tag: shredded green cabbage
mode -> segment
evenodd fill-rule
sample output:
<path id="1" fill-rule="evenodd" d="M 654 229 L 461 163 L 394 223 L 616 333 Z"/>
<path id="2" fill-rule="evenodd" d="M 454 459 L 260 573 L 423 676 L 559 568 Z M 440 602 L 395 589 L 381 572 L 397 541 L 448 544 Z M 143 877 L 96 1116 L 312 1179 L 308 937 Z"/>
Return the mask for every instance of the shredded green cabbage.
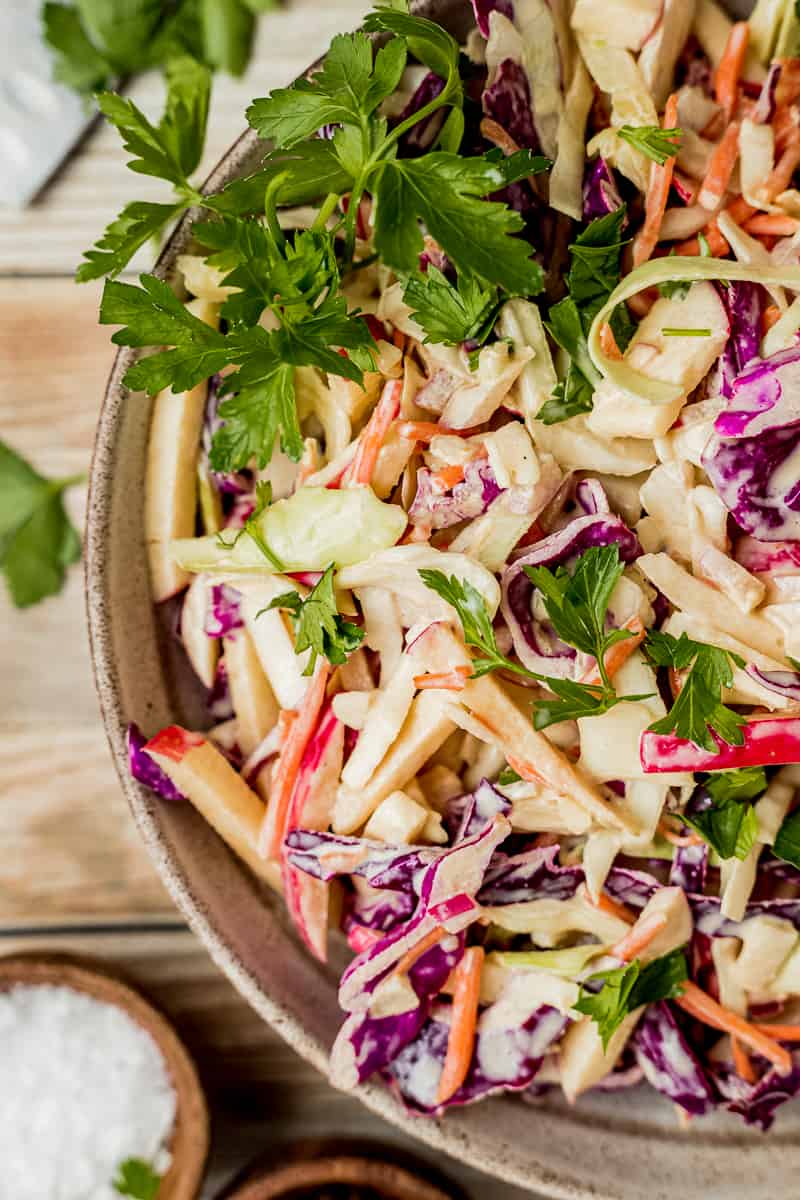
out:
<path id="1" fill-rule="evenodd" d="M 600 331 L 618 305 L 639 292 L 651 287 L 672 281 L 735 280 L 781 286 L 800 291 L 800 267 L 756 267 L 717 258 L 669 256 L 642 264 L 623 279 L 594 318 L 588 337 L 589 353 L 596 368 L 618 388 L 649 403 L 668 404 L 682 396 L 683 390 L 680 385 L 655 380 L 629 366 L 624 360 L 615 360 L 605 355 L 600 342 Z"/>

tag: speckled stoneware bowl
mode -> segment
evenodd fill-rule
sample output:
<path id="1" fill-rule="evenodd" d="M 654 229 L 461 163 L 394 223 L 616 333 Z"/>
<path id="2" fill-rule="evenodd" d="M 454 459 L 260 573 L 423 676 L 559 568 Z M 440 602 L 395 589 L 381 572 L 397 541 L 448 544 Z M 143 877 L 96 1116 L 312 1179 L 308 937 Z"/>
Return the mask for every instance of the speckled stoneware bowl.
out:
<path id="1" fill-rule="evenodd" d="M 336 947 L 328 968 L 311 959 L 290 928 L 280 900 L 264 892 L 190 805 L 165 805 L 133 781 L 127 771 L 124 732 L 133 719 L 149 734 L 171 721 L 202 722 L 206 718 L 169 641 L 159 629 L 149 596 L 141 512 L 149 406 L 143 395 L 130 396 L 120 382 L 134 355 L 124 349 L 115 361 L 99 423 L 92 471 L 86 546 L 88 609 L 93 660 L 104 720 L 122 785 L 147 847 L 175 901 L 212 956 L 248 1001 L 303 1056 L 325 1073 L 330 1047 L 341 1019 L 336 1000 L 336 983 L 345 951 Z M 681 1130 L 668 1103 L 643 1087 L 628 1093 L 589 1096 L 572 1109 L 554 1095 L 533 1107 L 513 1098 L 494 1099 L 435 1121 L 410 1117 L 382 1085 L 375 1082 L 358 1089 L 363 1104 L 432 1147 L 533 1191 L 570 1200 L 693 1200 L 797 1200 L 800 1190 L 800 1105 L 791 1106 L 767 1137 L 743 1128 L 733 1117 L 705 1120 Z M 255 167 L 264 148 L 250 132 L 233 146 L 207 183 L 210 190 Z M 470 16 L 466 0 L 432 0 L 419 8 L 461 35 Z M 191 213 L 174 234 L 159 261 L 157 273 L 171 281 L 176 257 L 190 242 Z"/>

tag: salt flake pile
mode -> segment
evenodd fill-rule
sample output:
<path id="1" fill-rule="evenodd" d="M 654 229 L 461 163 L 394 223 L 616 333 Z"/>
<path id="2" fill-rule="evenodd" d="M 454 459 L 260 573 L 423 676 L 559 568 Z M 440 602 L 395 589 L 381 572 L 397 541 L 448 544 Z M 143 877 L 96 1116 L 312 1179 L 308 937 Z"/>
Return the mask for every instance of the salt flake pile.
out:
<path id="1" fill-rule="evenodd" d="M 161 1173 L 170 1162 L 165 1147 L 175 1121 L 176 1099 L 161 1052 L 151 1037 L 120 1009 L 63 986 L 19 986 L 0 996 L 0 1161 L 3 1165 L 0 1194 L 14 1200 L 119 1200 L 111 1183 L 120 1163 L 133 1156 L 153 1163 Z"/>

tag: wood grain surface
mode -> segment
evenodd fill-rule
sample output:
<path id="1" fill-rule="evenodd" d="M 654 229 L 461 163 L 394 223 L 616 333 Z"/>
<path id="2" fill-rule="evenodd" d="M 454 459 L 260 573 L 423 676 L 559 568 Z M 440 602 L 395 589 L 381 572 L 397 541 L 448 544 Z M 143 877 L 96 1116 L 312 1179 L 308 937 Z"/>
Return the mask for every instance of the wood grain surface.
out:
<path id="1" fill-rule="evenodd" d="M 212 1109 L 213 1152 L 204 1200 L 265 1146 L 279 1140 L 334 1134 L 340 1137 L 366 1136 L 414 1147 L 349 1097 L 336 1093 L 249 1009 L 181 922 L 145 854 L 121 796 L 105 742 L 91 678 L 80 569 L 74 569 L 62 594 L 32 609 L 17 613 L 0 587 L 0 798 L 4 852 L 0 858 L 0 953 L 40 949 L 92 954 L 117 966 L 173 1019 L 198 1063 Z M 95 324 L 100 285 L 75 286 L 69 278 L 81 254 L 120 207 L 130 198 L 157 198 L 159 183 L 127 172 L 117 136 L 110 130 L 94 130 L 43 195 L 25 212 L 0 211 L 0 435 L 44 472 L 56 476 L 88 471 L 96 417 L 112 356 L 107 330 Z M 361 0 L 295 0 L 261 21 L 255 58 L 244 81 L 216 80 L 205 166 L 210 168 L 243 128 L 245 103 L 292 78 L 323 50 L 335 30 L 354 28 L 368 5 Z M 511 1200 L 524 1194 L 441 1161 L 478 1200 Z M 146 76 L 134 82 L 130 93 L 150 115 L 158 114 L 163 86 L 156 76 Z M 74 488 L 67 499 L 74 520 L 83 523 L 86 488 Z M 140 269 L 152 262 L 152 249 L 143 250 L 134 265 Z"/>

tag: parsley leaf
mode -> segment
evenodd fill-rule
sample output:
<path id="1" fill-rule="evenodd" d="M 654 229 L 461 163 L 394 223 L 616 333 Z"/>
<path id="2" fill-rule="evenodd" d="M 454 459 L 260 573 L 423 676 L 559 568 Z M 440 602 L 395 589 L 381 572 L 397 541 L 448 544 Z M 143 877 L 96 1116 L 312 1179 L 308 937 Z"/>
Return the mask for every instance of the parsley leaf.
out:
<path id="1" fill-rule="evenodd" d="M 741 668 L 745 663 L 737 654 L 688 638 L 684 632 L 678 640 L 668 633 L 650 630 L 645 645 L 645 651 L 655 665 L 670 667 L 677 671 L 690 669 L 679 694 L 668 714 L 648 727 L 651 731 L 664 734 L 674 733 L 713 753 L 718 752 L 718 743 L 712 735 L 712 729 L 724 741 L 731 745 L 743 745 L 744 738 L 741 727 L 745 722 L 744 718 L 721 703 L 721 688 L 731 686 L 733 679 L 732 663 Z"/>
<path id="2" fill-rule="evenodd" d="M 618 136 L 657 164 L 662 166 L 667 159 L 674 156 L 680 148 L 683 131 L 679 128 L 662 129 L 658 126 L 625 126 L 615 130 Z"/>
<path id="3" fill-rule="evenodd" d="M 60 591 L 64 582 L 65 569 L 80 558 L 81 544 L 79 535 L 69 519 L 63 504 L 63 493 L 69 487 L 81 481 L 82 477 L 49 480 L 39 474 L 6 444 L 0 441 L 0 563 L 13 603 L 18 607 L 28 606 Z"/>
<path id="4" fill-rule="evenodd" d="M 76 271 L 76 281 L 82 282 L 108 275 L 117 275 L 149 238 L 157 236 L 164 227 L 200 198 L 188 179 L 199 163 L 205 139 L 211 83 L 209 71 L 191 58 L 183 57 L 171 61 L 167 69 L 168 89 L 165 111 L 157 127 L 152 125 L 133 101 L 109 92 L 99 94 L 97 101 L 101 111 L 120 133 L 126 150 L 135 156 L 127 165 L 136 173 L 154 176 L 172 184 L 176 198 L 170 203 L 132 202 L 108 226 L 94 248 L 84 252 L 84 261 Z"/>
<path id="5" fill-rule="evenodd" d="M 497 781 L 500 786 L 506 786 L 521 781 L 521 776 L 508 765 L 501 770 Z"/>
<path id="6" fill-rule="evenodd" d="M 534 726 L 540 730 L 557 721 L 600 715 L 622 700 L 634 701 L 648 698 L 643 695 L 618 696 L 605 668 L 605 654 L 611 646 L 632 636 L 628 629 L 606 629 L 607 610 L 611 596 L 624 570 L 617 544 L 602 547 L 590 547 L 579 557 L 571 574 L 562 566 L 554 572 L 545 567 L 524 567 L 525 573 L 541 593 L 547 614 L 557 634 L 562 640 L 595 658 L 602 683 L 596 685 L 546 678 L 547 687 L 559 697 L 558 701 L 540 700 L 534 704 Z"/>
<path id="7" fill-rule="evenodd" d="M 712 774 L 703 782 L 699 795 L 693 802 L 691 816 L 682 813 L 681 819 L 704 839 L 722 859 L 745 859 L 754 845 L 758 830 L 758 822 L 754 807 L 748 802 L 763 793 L 767 785 L 766 775 L 762 766 Z"/>
<path id="8" fill-rule="evenodd" d="M 373 183 L 375 248 L 386 264 L 400 272 L 414 271 L 423 245 L 420 221 L 459 270 L 503 287 L 511 293 L 533 295 L 543 288 L 543 269 L 533 260 L 529 243 L 513 236 L 525 227 L 521 215 L 504 204 L 481 198 L 528 174 L 537 160 L 526 152 L 524 161 L 515 155 L 500 163 L 494 158 L 483 157 L 467 158 L 439 151 L 414 159 L 397 159 L 382 163 Z"/>
<path id="9" fill-rule="evenodd" d="M 800 810 L 796 810 L 785 817 L 781 825 L 772 848 L 774 855 L 778 858 L 800 869 Z"/>
<path id="10" fill-rule="evenodd" d="M 571 267 L 566 279 L 569 295 L 549 309 L 547 327 L 554 340 L 568 353 L 569 363 L 565 379 L 557 385 L 550 400 L 546 401 L 536 416 L 546 424 L 555 424 L 578 414 L 591 411 L 594 391 L 601 378 L 589 355 L 587 337 L 593 320 L 619 282 L 621 252 L 626 242 L 621 237 L 627 209 L 623 206 L 591 222 L 579 235 L 570 247 Z M 623 304 L 617 308 L 610 321 L 619 348 L 625 349 L 633 331 L 633 324 Z"/>
<path id="11" fill-rule="evenodd" d="M 113 1187 L 119 1195 L 130 1197 L 136 1200 L 156 1200 L 162 1178 L 156 1173 L 148 1162 L 137 1158 L 129 1158 L 121 1163 L 117 1169 L 117 1173 L 113 1181 Z"/>
<path id="12" fill-rule="evenodd" d="M 244 215 L 262 211 L 266 190 L 280 175 L 281 179 L 274 193 L 274 200 L 281 205 L 301 205 L 331 194 L 343 194 L 351 188 L 353 181 L 349 172 L 343 168 L 330 140 L 316 138 L 288 150 L 276 150 L 267 155 L 260 169 L 252 175 L 232 181 L 218 193 L 204 199 L 204 206 L 220 213 Z"/>
<path id="13" fill-rule="evenodd" d="M 619 559 L 619 547 L 615 544 L 589 548 L 579 557 L 571 574 L 562 566 L 553 571 L 545 567 L 524 567 L 525 573 L 542 595 L 545 608 L 558 636 L 576 648 L 595 657 L 601 676 L 607 684 L 603 659 L 605 651 L 617 642 L 632 637 L 630 631 L 619 629 L 606 631 L 606 616 L 610 598 L 624 570 L 624 563 Z"/>
<path id="14" fill-rule="evenodd" d="M 313 674 L 318 655 L 324 656 L 333 665 L 338 666 L 346 663 L 348 654 L 359 647 L 364 637 L 364 630 L 357 625 L 342 618 L 338 612 L 333 582 L 334 568 L 333 563 L 326 570 L 319 581 L 306 598 L 302 599 L 296 591 L 290 591 L 273 599 L 263 612 L 277 607 L 291 611 L 295 625 L 295 652 L 299 654 L 310 648 L 311 656 L 303 675 Z"/>
<path id="15" fill-rule="evenodd" d="M 269 461 L 278 435 L 285 452 L 297 462 L 303 447 L 295 403 L 294 366 L 310 366 L 361 383 L 364 370 L 372 365 L 373 338 L 359 313 L 348 312 L 346 298 L 337 294 L 339 277 L 330 233 L 307 231 L 278 246 L 272 232 L 257 222 L 228 217 L 196 227 L 198 238 L 217 249 L 210 261 L 228 270 L 225 281 L 241 289 L 227 300 L 223 310 L 232 328 L 225 335 L 192 315 L 167 285 L 150 275 L 140 276 L 141 287 L 107 280 L 100 311 L 100 323 L 123 325 L 112 339 L 116 344 L 140 347 L 171 346 L 135 363 L 125 375 L 126 386 L 153 394 L 169 386 L 175 391 L 187 390 L 229 365 L 240 369 L 225 377 L 219 414 L 225 423 L 214 435 L 210 459 L 213 470 L 230 471 L 242 468 L 255 458 L 261 468 Z M 267 306 L 278 319 L 279 328 L 269 331 L 255 323 Z M 347 349 L 347 356 L 338 353 L 335 347 Z"/>
<path id="16" fill-rule="evenodd" d="M 432 569 L 420 569 L 419 574 L 423 582 L 456 610 L 462 626 L 465 643 L 480 651 L 482 656 L 473 660 L 474 676 L 478 677 L 496 669 L 506 669 L 517 673 L 530 674 L 525 669 L 517 665 L 500 653 L 492 625 L 483 596 L 468 580 L 460 580 L 455 576 L 447 577 L 443 572 Z"/>
<path id="17" fill-rule="evenodd" d="M 602 984 L 597 992 L 582 985 L 580 998 L 574 1007 L 577 1011 L 589 1016 L 597 1023 L 604 1049 L 608 1047 L 609 1041 L 626 1016 L 641 1006 L 676 997 L 682 994 L 682 985 L 688 978 L 688 969 L 684 950 L 677 949 L 652 961 L 643 967 L 637 959 L 626 966 L 593 975 L 587 980 L 587 984 Z"/>
<path id="18" fill-rule="evenodd" d="M 44 3 L 42 10 L 43 38 L 54 52 L 53 76 L 57 81 L 82 93 L 88 94 L 107 85 L 114 73 L 114 68 L 105 55 L 92 44 L 85 30 L 79 13 L 76 8 L 60 3 Z"/>
<path id="19" fill-rule="evenodd" d="M 455 287 L 434 265 L 429 265 L 426 272 L 419 272 L 406 281 L 403 300 L 411 309 L 411 315 L 425 331 L 425 341 L 454 345 L 473 340 L 482 346 L 489 335 L 499 312 L 500 303 L 497 289 L 493 287 L 485 288 L 473 277 L 459 273 Z"/>
<path id="20" fill-rule="evenodd" d="M 368 119 L 381 102 L 396 89 L 405 67 L 407 46 L 402 39 L 394 38 L 373 57 L 372 41 L 364 32 L 335 36 L 319 69 L 308 78 L 302 78 L 289 87 L 274 90 L 269 96 L 254 100 L 247 111 L 247 119 L 260 137 L 271 140 L 279 149 L 291 148 L 313 135 L 323 126 L 330 124 L 352 125 L 366 134 Z"/>

